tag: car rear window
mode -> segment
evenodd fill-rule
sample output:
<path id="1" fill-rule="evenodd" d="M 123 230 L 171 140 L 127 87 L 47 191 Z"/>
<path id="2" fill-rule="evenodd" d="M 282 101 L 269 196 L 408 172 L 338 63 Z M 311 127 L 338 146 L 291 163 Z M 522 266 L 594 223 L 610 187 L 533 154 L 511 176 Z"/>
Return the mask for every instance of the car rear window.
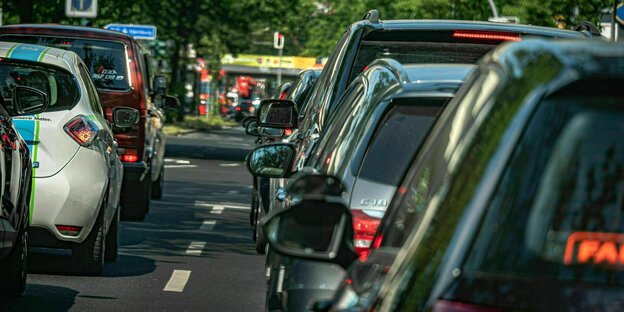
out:
<path id="1" fill-rule="evenodd" d="M 77 82 L 74 76 L 70 73 L 64 70 L 28 62 L 17 62 L 4 59 L 0 63 L 0 92 L 5 103 L 8 107 L 12 107 L 13 93 L 15 86 L 20 85 L 31 87 L 39 90 L 43 92 L 47 95 L 49 102 L 48 112 L 64 110 L 68 110 L 74 107 L 78 101 L 79 97 L 79 92 Z"/>
<path id="2" fill-rule="evenodd" d="M 360 178 L 389 185 L 398 185 L 402 178 L 406 169 L 424 138 L 435 121 L 436 117 L 443 106 L 448 102 L 449 98 L 424 98 L 411 100 L 419 105 L 401 106 L 394 106 L 386 115 L 379 125 L 363 160 L 359 175 Z"/>
<path id="3" fill-rule="evenodd" d="M 559 306 L 567 302 L 566 295 L 574 293 L 579 306 L 591 307 L 590 290 L 582 290 L 588 286 L 597 291 L 606 291 L 608 286 L 624 286 L 624 140 L 624 97 L 620 94 L 616 96 L 601 95 L 560 96 L 545 100 L 533 115 L 512 156 L 494 194 L 487 207 L 485 216 L 467 255 L 460 282 L 456 286 L 453 297 L 483 304 L 514 306 L 519 309 L 538 310 Z M 508 295 L 502 296 L 496 288 L 504 284 Z M 606 293 L 601 293 L 602 299 L 608 301 Z"/>
<path id="4" fill-rule="evenodd" d="M 1 40 L 14 42 L 27 43 L 48 46 L 72 51 L 79 55 L 88 67 L 93 81 L 97 89 L 101 90 L 124 91 L 129 90 L 130 86 L 130 82 L 128 76 L 126 50 L 125 45 L 119 42 L 89 39 L 67 38 L 44 36 L 40 37 L 30 36 L 23 36 L 3 35 Z"/>

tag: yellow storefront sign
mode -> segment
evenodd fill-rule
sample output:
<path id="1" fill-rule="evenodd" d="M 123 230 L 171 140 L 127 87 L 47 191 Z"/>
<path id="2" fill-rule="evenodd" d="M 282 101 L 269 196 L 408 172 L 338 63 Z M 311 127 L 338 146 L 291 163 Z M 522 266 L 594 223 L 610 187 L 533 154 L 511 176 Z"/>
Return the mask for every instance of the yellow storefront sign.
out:
<path id="1" fill-rule="evenodd" d="M 236 57 L 228 54 L 221 59 L 221 63 L 225 65 L 233 65 L 257 67 L 274 68 L 279 68 L 280 66 L 279 58 L 277 56 L 255 55 L 241 54 Z M 314 66 L 316 62 L 316 58 L 304 57 L 284 56 L 282 58 L 281 67 L 291 69 L 306 69 Z"/>

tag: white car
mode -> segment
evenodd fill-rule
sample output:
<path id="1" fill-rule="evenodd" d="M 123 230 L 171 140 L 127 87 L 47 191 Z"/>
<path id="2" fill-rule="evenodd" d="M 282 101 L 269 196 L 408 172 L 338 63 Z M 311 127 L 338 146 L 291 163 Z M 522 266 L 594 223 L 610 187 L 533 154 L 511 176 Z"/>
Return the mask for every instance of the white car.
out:
<path id="1" fill-rule="evenodd" d="M 112 127 L 105 118 L 100 101 L 87 69 L 81 59 L 74 52 L 28 44 L 0 43 L 0 54 L 5 56 L 0 62 L 11 63 L 10 70 L 0 71 L 0 84 L 5 100 L 18 85 L 35 88 L 45 94 L 47 107 L 43 113 L 13 118 L 13 122 L 30 149 L 33 164 L 30 208 L 29 247 L 35 247 L 71 250 L 72 267 L 78 274 L 98 275 L 102 272 L 105 260 L 115 260 L 117 256 L 120 187 L 123 173 L 122 164 L 116 152 L 117 144 L 113 137 Z M 135 109 L 120 107 L 112 111 L 115 127 L 120 131 L 135 124 L 140 114 Z"/>

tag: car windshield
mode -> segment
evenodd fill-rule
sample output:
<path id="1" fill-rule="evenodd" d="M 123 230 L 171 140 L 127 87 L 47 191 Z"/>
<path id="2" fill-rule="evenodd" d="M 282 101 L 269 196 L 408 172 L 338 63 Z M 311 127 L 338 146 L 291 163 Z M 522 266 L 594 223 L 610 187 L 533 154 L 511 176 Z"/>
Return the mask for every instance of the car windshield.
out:
<path id="1" fill-rule="evenodd" d="M 77 83 L 73 75 L 63 70 L 50 67 L 45 67 L 30 63 L 9 61 L 5 59 L 0 62 L 0 91 L 5 103 L 8 107 L 12 107 L 13 91 L 17 85 L 32 87 L 46 94 L 49 101 L 49 106 L 47 111 L 55 111 L 71 109 L 77 102 L 79 98 L 79 93 Z"/>
<path id="2" fill-rule="evenodd" d="M 47 46 L 73 51 L 80 56 L 90 70 L 91 76 L 95 85 L 98 90 L 105 90 L 124 91 L 130 89 L 130 83 L 128 77 L 126 50 L 124 44 L 117 42 L 87 39 L 67 38 L 44 36 L 40 37 L 30 36 L 22 36 L 4 35 L 3 40 Z"/>
<path id="3" fill-rule="evenodd" d="M 482 288 L 480 303 L 493 304 L 498 292 L 495 288 L 504 284 L 510 294 L 524 292 L 521 288 L 532 284 L 552 297 L 514 303 L 513 295 L 499 302 L 533 310 L 557 305 L 559 300 L 569 301 L 567 293 L 590 285 L 597 290 L 604 286 L 622 286 L 624 282 L 624 141 L 624 110 L 621 104 L 624 98 L 604 96 L 577 97 L 568 95 L 547 99 L 534 114 L 519 142 L 498 185 L 476 237 L 472 244 L 459 281 L 451 296 L 471 301 L 477 297 L 469 289 L 477 285 L 490 285 Z M 573 296 L 582 302 L 585 295 Z"/>

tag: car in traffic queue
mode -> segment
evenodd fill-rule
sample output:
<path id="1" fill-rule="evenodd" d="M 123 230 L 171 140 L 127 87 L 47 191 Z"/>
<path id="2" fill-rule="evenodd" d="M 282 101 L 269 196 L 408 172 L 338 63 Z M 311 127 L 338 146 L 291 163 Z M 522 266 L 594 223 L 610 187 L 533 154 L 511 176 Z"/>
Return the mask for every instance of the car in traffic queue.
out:
<path id="1" fill-rule="evenodd" d="M 402 65 L 391 59 L 379 59 L 368 66 L 367 70 L 355 79 L 344 95 L 324 134 L 319 141 L 302 172 L 313 172 L 334 175 L 344 182 L 342 198 L 352 211 L 355 250 L 363 256 L 367 253 L 378 225 L 389 201 L 394 194 L 404 172 L 439 113 L 474 67 L 468 64 Z M 345 271 L 339 266 L 315 262 L 304 262 L 281 255 L 270 248 L 267 258 L 268 285 L 267 310 L 279 310 L 298 311 L 317 301 L 330 299 L 342 280 Z M 294 154 L 294 146 L 289 143 L 276 143 L 259 147 L 250 155 L 249 164 L 252 173 L 267 176 L 262 165 L 264 161 L 272 164 L 277 157 L 275 153 L 282 154 L 284 149 Z M 283 173 L 272 177 L 290 176 L 294 161 L 293 157 L 283 157 L 283 163 L 278 163 L 279 168 L 286 168 Z"/>
<path id="2" fill-rule="evenodd" d="M 352 80 L 365 70 L 368 65 L 378 58 L 391 58 L 401 63 L 412 64 L 429 64 L 442 63 L 475 64 L 481 57 L 501 43 L 510 41 L 514 42 L 533 37 L 565 39 L 591 39 L 592 34 L 585 32 L 526 25 L 473 21 L 443 20 L 381 20 L 378 10 L 370 10 L 363 19 L 353 24 L 345 31 L 328 60 L 320 77 L 308 100 L 310 104 L 306 104 L 297 127 L 297 135 L 292 141 L 297 145 L 296 164 L 299 170 L 303 167 L 324 130 L 331 114 L 339 108 L 337 104 Z M 271 180 L 271 188 L 270 209 L 282 209 L 288 181 Z"/>
<path id="3" fill-rule="evenodd" d="M 261 177 L 258 178 L 254 177 L 254 185 L 252 193 L 252 202 L 250 214 L 250 223 L 252 230 L 253 239 L 256 244 L 256 251 L 260 254 L 264 254 L 266 247 L 266 240 L 263 234 L 260 221 L 264 215 L 268 212 L 270 203 L 270 197 L 273 196 L 270 190 L 270 183 L 269 178 Z M 288 84 L 288 89 L 279 88 L 282 93 L 275 98 L 293 101 L 297 112 L 302 112 L 304 107 L 302 103 L 306 103 L 311 91 L 319 77 L 321 69 L 310 69 L 301 71 L 294 81 Z M 253 129 L 247 129 L 253 131 L 253 134 L 260 137 L 256 144 L 261 144 L 278 141 L 288 141 L 297 135 L 296 130 L 286 129 L 257 128 L 257 117 L 254 116 L 254 124 L 250 125 Z"/>
<path id="4" fill-rule="evenodd" d="M 122 219 L 142 220 L 148 212 L 151 198 L 161 198 L 164 186 L 164 156 L 166 137 L 163 130 L 164 118 L 163 108 L 179 105 L 177 99 L 166 95 L 166 82 L 162 76 L 155 76 L 150 67 L 149 51 L 132 37 L 120 32 L 88 27 L 45 24 L 21 24 L 0 27 L 0 41 L 7 41 L 43 45 L 75 52 L 84 62 L 100 97 L 106 118 L 109 122 L 113 122 L 113 111 L 115 107 L 128 107 L 140 110 L 139 122 L 127 128 L 114 127 L 115 138 L 119 143 L 118 151 L 124 167 L 124 176 L 122 190 Z"/>
<path id="5" fill-rule="evenodd" d="M 0 55 L 4 55 L 0 64 L 0 87 L 4 99 L 9 99 L 24 86 L 39 92 L 47 105 L 44 111 L 34 115 L 28 115 L 12 118 L 15 127 L 26 142 L 31 154 L 33 166 L 30 205 L 29 247 L 71 250 L 71 264 L 77 273 L 97 276 L 102 272 L 105 260 L 115 260 L 117 256 L 119 224 L 119 202 L 123 172 L 123 166 L 117 154 L 117 145 L 111 127 L 105 118 L 102 106 L 86 66 L 77 54 L 59 49 L 28 44 L 0 42 Z M 117 127 L 130 127 L 139 120 L 139 111 L 133 108 L 117 107 L 113 111 L 113 119 Z"/>
<path id="6" fill-rule="evenodd" d="M 422 310 L 437 311 L 547 311 L 611 310 L 621 306 L 623 290 L 620 250 L 623 234 L 621 208 L 622 186 L 621 169 L 624 164 L 623 125 L 624 115 L 624 50 L 621 45 L 532 39 L 521 43 L 505 44 L 485 57 L 433 128 L 407 173 L 376 236 L 371 255 L 363 264 L 358 261 L 352 240 L 351 217 L 347 207 L 332 200 L 339 191 L 326 192 L 316 197 L 315 208 L 333 217 L 306 222 L 311 212 L 299 208 L 311 204 L 301 200 L 299 205 L 270 216 L 265 225 L 271 246 L 288 255 L 338 264 L 351 270 L 334 301 L 317 304 L 317 311 L 367 310 L 382 311 Z M 338 188 L 339 180 L 328 176 L 309 176 L 332 185 L 317 185 L 316 189 Z M 299 236 L 285 235 L 295 227 L 302 232 Z"/>
<path id="7" fill-rule="evenodd" d="M 12 117 L 31 114 L 37 114 L 47 109 L 46 96 L 38 90 L 21 85 L 12 90 L 4 89 L 0 94 L 0 135 L 2 139 L 2 148 L 0 148 L 0 163 L 1 181 L 0 195 L 2 199 L 0 205 L 0 297 L 18 297 L 24 292 L 26 284 L 29 258 L 28 248 L 29 244 L 28 235 L 31 201 L 32 170 L 31 155 L 26 142 L 16 129 L 12 121 Z M 14 64 L 3 59 L 0 63 L 0 72 L 5 73 L 12 70 Z"/>

